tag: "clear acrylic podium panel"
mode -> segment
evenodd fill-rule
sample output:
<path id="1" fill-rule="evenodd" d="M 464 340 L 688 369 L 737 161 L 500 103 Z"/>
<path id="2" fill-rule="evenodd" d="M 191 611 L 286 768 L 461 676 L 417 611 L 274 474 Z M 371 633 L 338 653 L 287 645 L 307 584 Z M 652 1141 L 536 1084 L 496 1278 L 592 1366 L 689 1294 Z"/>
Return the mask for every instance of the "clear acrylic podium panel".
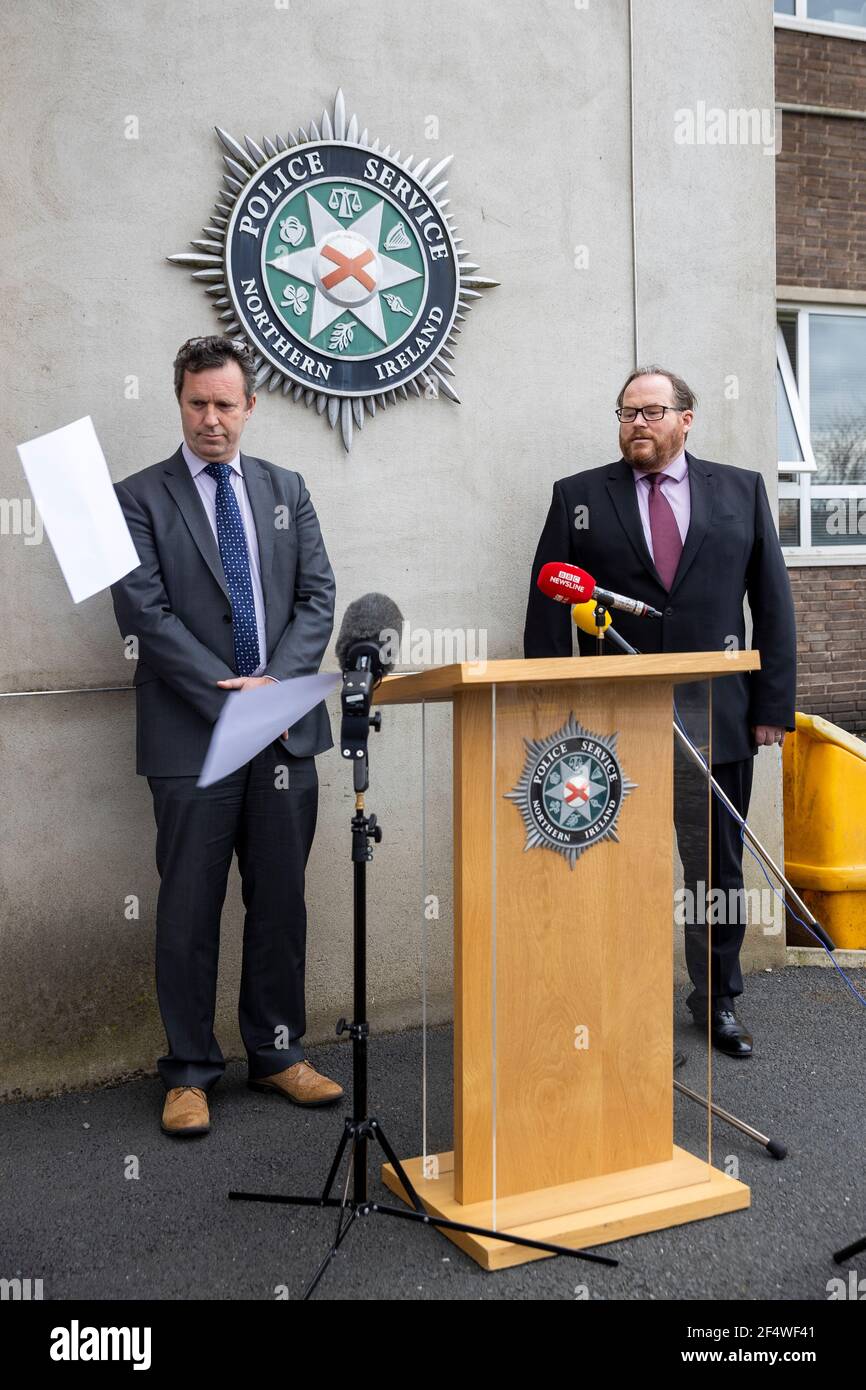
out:
<path id="1" fill-rule="evenodd" d="M 528 719 L 528 700 L 538 688 L 489 686 L 489 837 L 475 872 L 488 878 L 489 913 L 471 928 L 485 935 L 486 972 L 468 986 L 464 1009 L 455 997 L 455 1023 L 480 1004 L 485 1031 L 457 1061 L 474 1072 L 470 1107 L 464 1093 L 456 1132 L 444 1144 L 440 1123 L 431 1134 L 431 1113 L 442 1114 L 443 1088 L 450 1090 L 439 1035 L 430 1032 L 442 1013 L 442 980 L 454 931 L 453 860 L 453 713 L 450 703 L 422 702 L 406 709 L 410 753 L 415 748 L 417 775 L 404 779 L 405 799 L 395 809 L 410 835 L 413 814 L 418 816 L 418 921 L 421 1046 L 418 1141 L 404 1157 L 422 1154 L 424 1180 L 440 1178 L 444 1164 L 461 1161 L 469 1174 L 466 1202 L 487 1204 L 483 1225 L 506 1229 L 509 1198 L 519 1192 L 560 1187 L 570 1212 L 599 1205 L 598 1183 L 582 1181 L 603 1178 L 606 1206 L 710 1181 L 713 1161 L 711 1112 L 673 1090 L 673 1075 L 711 1101 L 713 1068 L 708 1015 L 693 1025 L 685 1000 L 693 993 L 683 957 L 687 948 L 693 972 L 709 980 L 714 924 L 726 909 L 714 893 L 711 869 L 711 680 L 676 685 L 667 747 L 655 746 L 620 706 L 630 698 L 620 683 L 577 683 L 569 707 L 577 732 L 540 711 Z M 549 846 L 550 826 L 562 836 L 567 853 Z M 673 722 L 697 752 L 687 757 Z M 673 1074 L 676 1052 L 687 1054 L 687 1065 Z M 543 786 L 531 782 L 540 761 Z"/>

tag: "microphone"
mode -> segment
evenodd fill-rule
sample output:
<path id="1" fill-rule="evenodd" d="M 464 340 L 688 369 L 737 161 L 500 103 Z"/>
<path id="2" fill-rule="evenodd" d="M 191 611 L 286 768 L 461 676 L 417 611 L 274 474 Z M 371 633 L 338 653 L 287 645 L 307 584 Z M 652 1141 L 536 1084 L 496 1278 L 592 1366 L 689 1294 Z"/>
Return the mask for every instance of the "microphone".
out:
<path id="1" fill-rule="evenodd" d="M 595 620 L 596 604 L 595 600 L 588 600 L 572 607 L 572 620 L 578 628 L 589 635 L 599 636 L 599 627 Z M 609 612 L 605 610 L 603 621 L 601 625 L 602 631 L 610 627 L 612 620 Z"/>
<path id="2" fill-rule="evenodd" d="M 399 651 L 399 643 L 403 619 L 399 608 L 389 597 L 381 593 L 371 592 L 354 601 L 347 607 L 335 645 L 336 657 L 341 670 L 368 669 L 372 671 L 375 683 L 392 670 Z"/>
<path id="3" fill-rule="evenodd" d="M 594 617 L 596 603 L 591 600 L 572 607 L 572 620 L 579 629 L 591 636 L 598 636 L 599 632 Z M 603 637 L 608 638 L 625 653 L 633 655 L 638 654 L 635 649 L 628 644 L 612 626 L 612 619 L 606 611 L 603 626 Z"/>
<path id="4" fill-rule="evenodd" d="M 370 714 L 373 691 L 384 675 L 391 671 L 398 654 L 403 618 L 397 606 L 387 595 L 371 592 L 354 601 L 346 610 L 335 646 L 336 657 L 343 673 L 341 697 L 342 718 L 340 737 L 340 755 L 353 762 L 353 783 L 356 794 L 366 792 L 369 782 L 368 759 L 368 738 L 370 726 L 378 732 L 381 727 L 381 711 Z"/>
<path id="5" fill-rule="evenodd" d="M 537 587 L 554 601 L 576 605 L 591 599 L 638 617 L 662 618 L 662 613 L 648 604 L 599 587 L 592 576 L 578 567 L 562 562 L 549 562 L 542 567 L 537 580 Z"/>

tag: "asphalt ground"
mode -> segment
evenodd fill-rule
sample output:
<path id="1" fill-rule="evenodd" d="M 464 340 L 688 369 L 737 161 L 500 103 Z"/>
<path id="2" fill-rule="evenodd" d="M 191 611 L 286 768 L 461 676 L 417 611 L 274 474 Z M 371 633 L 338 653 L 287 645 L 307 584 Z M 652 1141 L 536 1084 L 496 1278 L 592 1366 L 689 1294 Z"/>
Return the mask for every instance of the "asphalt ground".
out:
<path id="1" fill-rule="evenodd" d="M 621 1261 L 615 1270 L 558 1257 L 488 1274 L 434 1230 L 383 1217 L 359 1218 L 319 1287 L 317 1298 L 335 1300 L 828 1300 L 828 1281 L 847 1275 L 830 1256 L 866 1231 L 866 1013 L 832 971 L 814 967 L 750 975 L 738 1012 L 755 1037 L 754 1057 L 738 1062 L 715 1054 L 715 1101 L 788 1146 L 788 1157 L 775 1162 L 753 1141 L 717 1121 L 714 1140 L 716 1165 L 738 1163 L 738 1176 L 752 1188 L 750 1209 L 598 1247 Z M 308 1111 L 247 1088 L 245 1066 L 233 1061 L 211 1096 L 211 1134 L 198 1139 L 172 1140 L 158 1129 L 163 1093 L 158 1076 L 140 1078 L 98 1090 L 0 1106 L 0 1276 L 42 1279 L 45 1300 L 273 1300 L 281 1289 L 297 1298 L 328 1247 L 335 1224 L 333 1212 L 228 1201 L 228 1189 L 314 1193 L 322 1187 L 348 1106 Z M 420 1152 L 421 1033 L 416 1030 L 378 1037 L 374 1019 L 370 1053 L 370 1103 L 401 1157 Z M 451 1031 L 439 1027 L 428 1033 L 428 1133 L 431 1152 L 451 1148 Z M 706 1075 L 705 1044 L 684 1010 L 685 989 L 676 998 L 676 1046 L 688 1054 L 676 1077 L 700 1091 Z M 706 1152 L 706 1123 L 702 1109 L 678 1096 L 675 1138 L 696 1153 Z M 310 1049 L 311 1061 L 349 1088 L 351 1047 L 338 1043 Z M 370 1193 L 393 1201 L 374 1175 Z M 866 1252 L 850 1264 L 866 1277 Z M 866 995 L 863 970 L 852 975 Z"/>

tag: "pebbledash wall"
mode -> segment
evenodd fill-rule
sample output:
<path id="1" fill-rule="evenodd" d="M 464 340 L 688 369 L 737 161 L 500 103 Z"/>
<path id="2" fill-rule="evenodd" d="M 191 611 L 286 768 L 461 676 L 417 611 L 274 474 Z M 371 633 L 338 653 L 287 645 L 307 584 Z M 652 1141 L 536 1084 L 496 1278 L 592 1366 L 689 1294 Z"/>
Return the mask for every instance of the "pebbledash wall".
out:
<path id="1" fill-rule="evenodd" d="M 777 162 L 777 291 L 779 303 L 817 312 L 866 312 L 866 28 L 861 39 L 777 26 L 775 37 L 776 100 L 781 106 L 782 140 Z M 798 709 L 825 717 L 862 737 L 866 734 L 866 625 L 863 621 L 866 587 L 866 461 L 857 478 L 863 498 L 849 500 L 847 515 L 860 531 L 853 541 L 860 554 L 854 560 L 851 543 L 838 547 L 836 554 L 788 557 L 798 623 Z M 866 340 L 866 319 L 851 377 L 860 386 L 859 408 L 862 420 L 862 342 Z M 792 527 L 796 515 L 793 498 L 789 504 Z"/>
<path id="2" fill-rule="evenodd" d="M 614 396 L 638 353 L 681 370 L 701 396 L 690 448 L 705 457 L 761 470 L 775 499 L 774 284 L 774 161 L 760 138 L 706 143 L 698 109 L 773 111 L 773 28 L 765 7 L 748 0 L 698 7 L 686 0 L 643 0 L 634 7 L 634 165 L 630 159 L 629 4 L 587 0 L 353 3 L 348 0 L 191 0 L 187 3 L 11 0 L 0 19 L 7 64 L 3 117 L 9 188 L 4 214 L 6 278 L 14 277 L 1 329 L 5 391 L 0 486 L 7 518 L 28 499 L 14 444 L 90 413 L 116 480 L 172 453 L 180 439 L 170 363 L 179 343 L 216 325 L 200 286 L 163 259 L 202 233 L 224 168 L 213 125 L 256 138 L 305 126 L 343 87 L 348 109 L 384 144 L 436 160 L 453 151 L 449 208 L 481 272 L 502 282 L 469 316 L 455 363 L 462 404 L 415 399 L 368 420 L 350 455 L 316 412 L 266 392 L 243 438 L 246 449 L 305 475 L 338 579 L 337 625 L 349 601 L 373 587 L 393 595 L 414 629 L 482 631 L 490 659 L 519 655 L 529 567 L 555 478 L 618 457 Z M 0 839 L 2 1095 L 37 1094 L 152 1071 L 163 1044 L 153 985 L 154 829 L 148 785 L 134 774 L 134 707 L 131 680 L 107 592 L 73 606 L 47 540 L 40 543 L 4 522 L 0 689 L 3 832 Z M 369 877 L 371 1021 L 378 1030 L 419 1021 L 419 716 L 398 708 L 373 742 L 370 805 L 386 824 Z M 350 780 L 334 752 L 320 758 L 320 821 L 309 870 L 308 1040 L 333 1038 L 333 1020 L 351 1005 Z M 431 1019 L 451 1016 L 450 724 L 446 709 L 430 714 L 431 832 L 427 891 L 440 895 L 440 920 L 430 925 Z M 243 909 L 234 872 L 223 922 L 217 1033 L 227 1057 L 241 1055 L 236 1016 Z M 776 750 L 760 753 L 753 818 L 758 835 L 781 857 L 780 761 Z M 753 926 L 745 953 L 750 969 L 782 963 L 783 936 Z"/>

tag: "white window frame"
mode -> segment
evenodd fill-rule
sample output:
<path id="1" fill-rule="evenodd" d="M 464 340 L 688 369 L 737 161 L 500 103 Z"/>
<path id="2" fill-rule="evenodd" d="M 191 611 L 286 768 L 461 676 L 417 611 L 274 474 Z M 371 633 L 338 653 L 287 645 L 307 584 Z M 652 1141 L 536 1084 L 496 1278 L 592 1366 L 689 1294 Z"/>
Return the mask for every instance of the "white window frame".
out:
<path id="1" fill-rule="evenodd" d="M 779 465 L 778 499 L 794 498 L 800 501 L 800 544 L 796 546 L 783 545 L 786 562 L 788 566 L 866 564 L 866 536 L 863 545 L 814 546 L 811 539 L 812 499 L 851 497 L 866 498 L 866 480 L 858 484 L 821 484 L 812 482 L 812 469 L 805 469 L 802 463 Z M 825 304 L 784 301 L 777 304 L 778 313 L 796 313 L 797 355 L 797 375 L 795 379 L 781 329 L 777 326 L 777 345 L 781 338 L 783 353 L 778 359 L 787 363 L 788 380 L 783 366 L 783 383 L 788 394 L 798 435 L 801 426 L 809 446 L 807 454 L 800 439 L 803 454 L 815 464 L 811 446 L 809 374 L 809 315 L 866 316 L 866 308 L 835 305 L 832 301 Z M 784 475 L 797 474 L 796 480 L 788 481 Z"/>
<path id="2" fill-rule="evenodd" d="M 776 27 L 863 41 L 866 41 L 866 26 L 850 25 L 824 20 L 807 18 L 807 0 L 795 0 L 795 16 L 773 13 L 774 25 Z"/>
<path id="3" fill-rule="evenodd" d="M 777 364 L 781 375 L 783 388 L 791 414 L 796 437 L 802 456 L 802 460 L 778 461 L 778 473 L 797 473 L 817 471 L 817 464 L 815 460 L 809 432 L 801 405 L 797 385 L 784 336 L 777 322 L 777 338 L 776 342 Z"/>

